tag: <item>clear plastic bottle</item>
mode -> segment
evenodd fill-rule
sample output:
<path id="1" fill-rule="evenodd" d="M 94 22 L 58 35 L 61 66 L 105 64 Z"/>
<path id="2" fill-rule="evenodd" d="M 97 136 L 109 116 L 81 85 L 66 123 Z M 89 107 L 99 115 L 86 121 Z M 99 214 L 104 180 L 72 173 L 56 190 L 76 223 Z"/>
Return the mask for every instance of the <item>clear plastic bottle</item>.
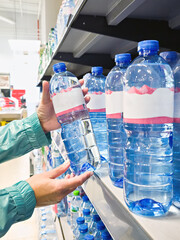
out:
<path id="1" fill-rule="evenodd" d="M 124 75 L 128 66 L 129 66 L 131 60 L 131 56 L 128 52 L 123 54 L 117 54 L 115 57 L 115 61 L 116 65 L 109 73 L 106 79 L 106 84 L 105 88 L 106 92 L 106 111 L 108 144 L 109 164 L 109 175 L 113 184 L 118 187 L 123 188 L 123 165 L 124 161 L 125 153 L 124 149 L 126 144 L 126 139 L 127 139 L 123 123 L 123 93 Z"/>
<path id="2" fill-rule="evenodd" d="M 67 221 L 70 226 L 71 224 L 71 202 L 73 198 L 73 193 L 71 193 L 67 195 L 67 208 L 68 206 L 67 213 Z"/>
<path id="3" fill-rule="evenodd" d="M 97 227 L 95 233 L 92 235 L 94 235 L 94 239 L 97 240 L 101 240 L 102 238 L 102 234 L 105 230 L 106 231 L 105 225 L 104 225 L 102 221 L 98 221 L 100 222 L 97 222 Z"/>
<path id="4" fill-rule="evenodd" d="M 83 209 L 83 215 L 85 219 L 85 223 L 88 225 L 88 229 L 92 221 L 92 218 L 90 213 L 90 209 Z"/>
<path id="5" fill-rule="evenodd" d="M 173 139 L 173 130 L 174 82 L 172 71 L 169 65 L 158 54 L 159 46 L 159 42 L 155 40 L 143 41 L 138 43 L 138 49 L 139 55 L 127 69 L 125 76 L 125 83 L 123 100 L 124 117 L 123 119 L 127 136 L 124 178 L 124 192 L 125 200 L 130 210 L 137 214 L 147 216 L 160 216 L 165 214 L 171 206 L 173 193 L 172 175 Z"/>
<path id="6" fill-rule="evenodd" d="M 85 222 L 85 221 L 84 217 L 78 217 L 76 220 L 76 224 L 73 231 L 73 239 L 77 239 L 80 233 L 79 234 L 79 229 L 80 225 L 84 224 Z"/>
<path id="7" fill-rule="evenodd" d="M 84 83 L 82 87 L 84 88 L 86 85 L 86 83 L 90 77 L 91 79 L 92 77 L 91 73 L 86 73 L 83 77 Z"/>
<path id="8" fill-rule="evenodd" d="M 50 92 L 54 107 L 58 122 L 61 124 L 61 135 L 64 145 L 66 149 L 67 155 L 71 163 L 71 170 L 77 175 L 87 170 L 92 170 L 100 167 L 100 157 L 98 149 L 96 143 L 91 123 L 89 116 L 88 110 L 85 103 L 81 87 L 77 78 L 71 73 L 66 70 L 66 65 L 63 63 L 57 63 L 53 67 L 55 73 L 52 78 L 50 84 Z"/>
<path id="9" fill-rule="evenodd" d="M 175 87 L 174 100 L 174 123 L 173 142 L 173 203 L 176 207 L 180 208 L 180 59 L 175 66 L 173 70 L 174 72 Z"/>
<path id="10" fill-rule="evenodd" d="M 89 234 L 87 234 L 84 239 L 85 240 L 94 240 L 94 236 Z"/>
<path id="11" fill-rule="evenodd" d="M 95 135 L 96 140 L 100 153 L 102 156 L 102 160 L 106 161 L 108 156 L 107 149 L 107 132 L 106 121 L 105 100 L 105 82 L 106 78 L 103 74 L 103 68 L 101 67 L 94 67 L 91 69 L 92 75 L 91 79 L 90 77 L 89 77 L 86 82 L 85 87 L 88 87 L 88 95 L 90 96 L 91 100 L 87 105 L 90 110 L 90 117 Z"/>
<path id="12" fill-rule="evenodd" d="M 64 3 L 63 10 L 64 24 L 65 27 L 69 26 L 68 25 L 69 20 L 70 16 L 72 13 L 75 6 L 74 1 L 75 0 L 66 0 Z"/>
<path id="13" fill-rule="evenodd" d="M 97 228 L 97 224 L 100 220 L 101 222 L 101 220 L 98 214 L 94 214 L 92 217 L 92 221 L 89 227 L 89 232 L 90 234 L 94 234 Z"/>
<path id="14" fill-rule="evenodd" d="M 177 62 L 178 58 L 177 52 L 173 51 L 165 51 L 167 52 L 162 52 L 159 54 L 162 58 L 166 59 L 165 60 L 171 67 L 173 69 Z"/>
<path id="15" fill-rule="evenodd" d="M 82 215 L 83 209 L 90 209 L 91 212 L 92 206 L 91 202 L 90 202 L 88 197 L 86 196 L 88 195 L 84 195 L 83 197 L 82 195 L 82 199 L 83 201 L 80 208 L 81 213 Z"/>
<path id="16" fill-rule="evenodd" d="M 80 208 L 82 201 L 81 197 L 79 195 L 79 191 L 77 190 L 76 189 L 73 193 L 73 197 L 71 203 L 71 227 L 73 230 L 76 224 L 76 220 L 80 215 Z"/>
<path id="17" fill-rule="evenodd" d="M 80 225 L 79 229 L 79 233 L 80 233 L 77 239 L 78 240 L 84 240 L 85 237 L 88 233 L 88 228 L 87 224 L 84 224 Z"/>
<path id="18" fill-rule="evenodd" d="M 101 236 L 102 240 L 112 240 L 112 238 L 108 231 L 106 230 L 103 232 L 102 232 Z"/>

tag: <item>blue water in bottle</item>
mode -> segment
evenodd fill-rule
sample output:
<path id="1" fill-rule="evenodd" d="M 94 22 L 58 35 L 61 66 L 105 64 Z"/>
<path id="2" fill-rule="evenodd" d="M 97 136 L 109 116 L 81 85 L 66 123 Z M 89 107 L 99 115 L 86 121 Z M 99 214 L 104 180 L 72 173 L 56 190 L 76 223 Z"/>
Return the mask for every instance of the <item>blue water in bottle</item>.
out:
<path id="1" fill-rule="evenodd" d="M 105 82 L 106 78 L 105 77 L 102 73 L 103 73 L 103 68 L 101 67 L 94 67 L 90 70 L 92 71 L 92 75 L 91 79 L 90 76 L 86 81 L 85 87 L 88 87 L 88 93 L 91 99 L 87 106 L 90 110 L 90 117 L 92 124 L 97 144 L 98 147 L 101 155 L 102 155 L 102 160 L 106 161 L 108 156 L 107 149 L 107 129 L 106 122 L 105 101 Z"/>
<path id="2" fill-rule="evenodd" d="M 178 58 L 177 52 L 173 51 L 165 51 L 167 52 L 162 52 L 159 54 L 162 58 L 166 59 L 165 60 L 171 67 L 173 69 L 177 62 Z"/>
<path id="3" fill-rule="evenodd" d="M 92 221 L 89 227 L 89 232 L 90 234 L 94 234 L 97 228 L 97 223 L 101 220 L 98 214 L 94 214 L 93 217 Z"/>
<path id="4" fill-rule="evenodd" d="M 159 45 L 158 41 L 153 40 L 151 41 L 143 41 L 138 44 L 139 55 L 127 69 L 125 76 L 124 99 L 124 117 L 123 119 L 127 136 L 127 142 L 125 152 L 124 191 L 125 200 L 130 210 L 137 214 L 147 216 L 160 216 L 166 213 L 171 206 L 173 194 L 172 168 L 173 148 L 173 129 L 174 81 L 172 71 L 169 65 L 158 55 Z"/>
<path id="5" fill-rule="evenodd" d="M 105 88 L 106 92 L 106 116 L 107 122 L 108 142 L 109 164 L 109 175 L 113 184 L 118 187 L 123 188 L 123 174 L 124 176 L 123 170 L 124 154 L 124 150 L 126 143 L 126 135 L 123 123 L 123 89 L 124 75 L 128 66 L 129 66 L 131 59 L 131 55 L 127 53 L 123 54 L 119 54 L 115 56 L 116 65 L 109 73 L 106 79 L 106 84 Z"/>
<path id="6" fill-rule="evenodd" d="M 91 123 L 89 116 L 88 110 L 85 103 L 81 87 L 77 78 L 71 73 L 66 70 L 66 65 L 63 63 L 57 63 L 53 67 L 55 73 L 51 79 L 50 86 L 50 92 L 58 122 L 61 124 L 61 135 L 66 151 L 66 152 L 71 164 L 71 169 L 74 173 L 78 175 L 87 170 L 94 170 L 100 166 L 100 157 L 98 149 L 96 143 Z"/>
<path id="7" fill-rule="evenodd" d="M 90 213 L 90 209 L 83 209 L 83 217 L 85 218 L 85 222 L 88 226 L 88 229 L 92 221 L 92 218 Z"/>
<path id="8" fill-rule="evenodd" d="M 174 107 L 174 125 L 173 144 L 173 203 L 176 207 L 180 208 L 180 61 L 178 61 L 173 70 L 174 70 L 175 89 L 175 93 L 174 100 L 175 98 Z"/>
<path id="9" fill-rule="evenodd" d="M 94 239 L 97 240 L 101 240 L 102 238 L 102 234 L 105 230 L 106 231 L 105 225 L 104 225 L 102 221 L 98 221 L 100 222 L 97 222 L 97 227 L 95 233 L 92 235 L 94 235 Z"/>
<path id="10" fill-rule="evenodd" d="M 107 230 L 103 232 L 102 231 L 102 235 L 101 233 L 102 240 L 112 240 L 112 238 L 108 231 Z"/>
<path id="11" fill-rule="evenodd" d="M 94 236 L 89 234 L 87 234 L 84 239 L 85 240 L 94 240 Z"/>

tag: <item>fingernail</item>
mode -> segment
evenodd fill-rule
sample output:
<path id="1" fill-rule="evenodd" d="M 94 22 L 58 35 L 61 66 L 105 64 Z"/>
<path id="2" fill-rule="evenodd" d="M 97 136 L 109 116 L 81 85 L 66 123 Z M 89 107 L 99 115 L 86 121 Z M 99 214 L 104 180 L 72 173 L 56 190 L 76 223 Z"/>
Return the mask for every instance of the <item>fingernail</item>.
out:
<path id="1" fill-rule="evenodd" d="M 69 165 L 70 163 L 69 159 L 68 161 L 67 159 L 65 162 L 65 165 Z"/>

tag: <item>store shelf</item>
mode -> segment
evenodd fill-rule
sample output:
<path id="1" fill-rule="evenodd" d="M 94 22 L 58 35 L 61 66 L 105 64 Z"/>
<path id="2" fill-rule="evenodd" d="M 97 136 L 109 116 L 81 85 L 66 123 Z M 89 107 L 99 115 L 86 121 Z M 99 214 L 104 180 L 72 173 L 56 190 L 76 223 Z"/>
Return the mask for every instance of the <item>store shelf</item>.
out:
<path id="1" fill-rule="evenodd" d="M 39 80 L 50 79 L 53 72 L 52 65 L 60 61 L 65 62 L 69 71 L 73 72 L 76 76 L 81 77 L 93 66 L 100 65 L 104 67 L 104 74 L 107 74 L 114 64 L 113 59 L 115 54 L 119 53 L 128 52 L 132 54 L 132 58 L 137 56 L 136 47 L 137 49 L 137 42 L 146 39 L 156 39 L 160 41 L 160 51 L 171 50 L 180 51 L 180 47 L 179 43 L 180 39 L 180 14 L 180 0 L 158 0 L 154 1 L 142 0 L 88 0 L 86 1 L 80 1 L 77 7 L 74 11 L 72 19 L 55 52 L 47 67 Z"/>
<path id="2" fill-rule="evenodd" d="M 72 230 L 70 226 L 67 222 L 67 217 L 60 217 L 59 220 L 60 225 L 63 237 L 63 240 L 73 240 L 73 235 Z"/>
<path id="3" fill-rule="evenodd" d="M 23 118 L 23 111 L 25 110 L 21 109 L 19 110 L 14 110 L 4 111 L 0 111 L 0 121 L 9 121 L 21 119 Z"/>
<path id="4" fill-rule="evenodd" d="M 129 211 L 123 199 L 123 190 L 113 186 L 110 179 L 107 174 L 107 166 L 104 166 L 104 169 L 101 170 L 100 174 L 95 174 L 88 180 L 86 182 L 83 187 L 90 200 L 99 214 L 107 228 L 111 234 L 114 240 L 147 240 L 151 239 L 156 240 L 170 240 L 178 240 L 180 235 L 180 230 L 179 226 L 180 222 L 180 210 L 179 210 L 173 206 L 171 207 L 169 212 L 166 216 L 155 218 L 150 218 L 138 216 Z"/>

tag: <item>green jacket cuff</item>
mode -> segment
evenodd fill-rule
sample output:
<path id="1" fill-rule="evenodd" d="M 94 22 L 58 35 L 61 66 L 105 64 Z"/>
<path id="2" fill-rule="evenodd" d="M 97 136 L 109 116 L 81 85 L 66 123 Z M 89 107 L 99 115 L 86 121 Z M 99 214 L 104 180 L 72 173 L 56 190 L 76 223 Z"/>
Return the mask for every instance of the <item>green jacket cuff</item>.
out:
<path id="1" fill-rule="evenodd" d="M 16 207 L 17 214 L 16 215 L 16 222 L 22 221 L 27 219 L 30 218 L 33 213 L 34 209 L 36 205 L 36 200 L 34 192 L 30 185 L 25 181 L 21 181 L 10 187 L 6 189 L 9 193 L 9 194 L 12 198 Z"/>
<path id="2" fill-rule="evenodd" d="M 40 122 L 38 118 L 37 113 L 32 114 L 32 115 L 25 119 L 24 124 L 26 129 L 27 129 L 26 132 L 30 141 L 32 145 L 33 149 L 40 148 L 43 146 L 47 146 L 47 145 L 51 144 L 51 138 L 50 133 L 45 134 L 41 126 Z M 28 128 L 28 126 L 32 126 L 32 128 Z M 35 134 L 32 134 L 32 130 L 33 132 Z M 26 127 L 27 124 L 27 128 Z"/>

